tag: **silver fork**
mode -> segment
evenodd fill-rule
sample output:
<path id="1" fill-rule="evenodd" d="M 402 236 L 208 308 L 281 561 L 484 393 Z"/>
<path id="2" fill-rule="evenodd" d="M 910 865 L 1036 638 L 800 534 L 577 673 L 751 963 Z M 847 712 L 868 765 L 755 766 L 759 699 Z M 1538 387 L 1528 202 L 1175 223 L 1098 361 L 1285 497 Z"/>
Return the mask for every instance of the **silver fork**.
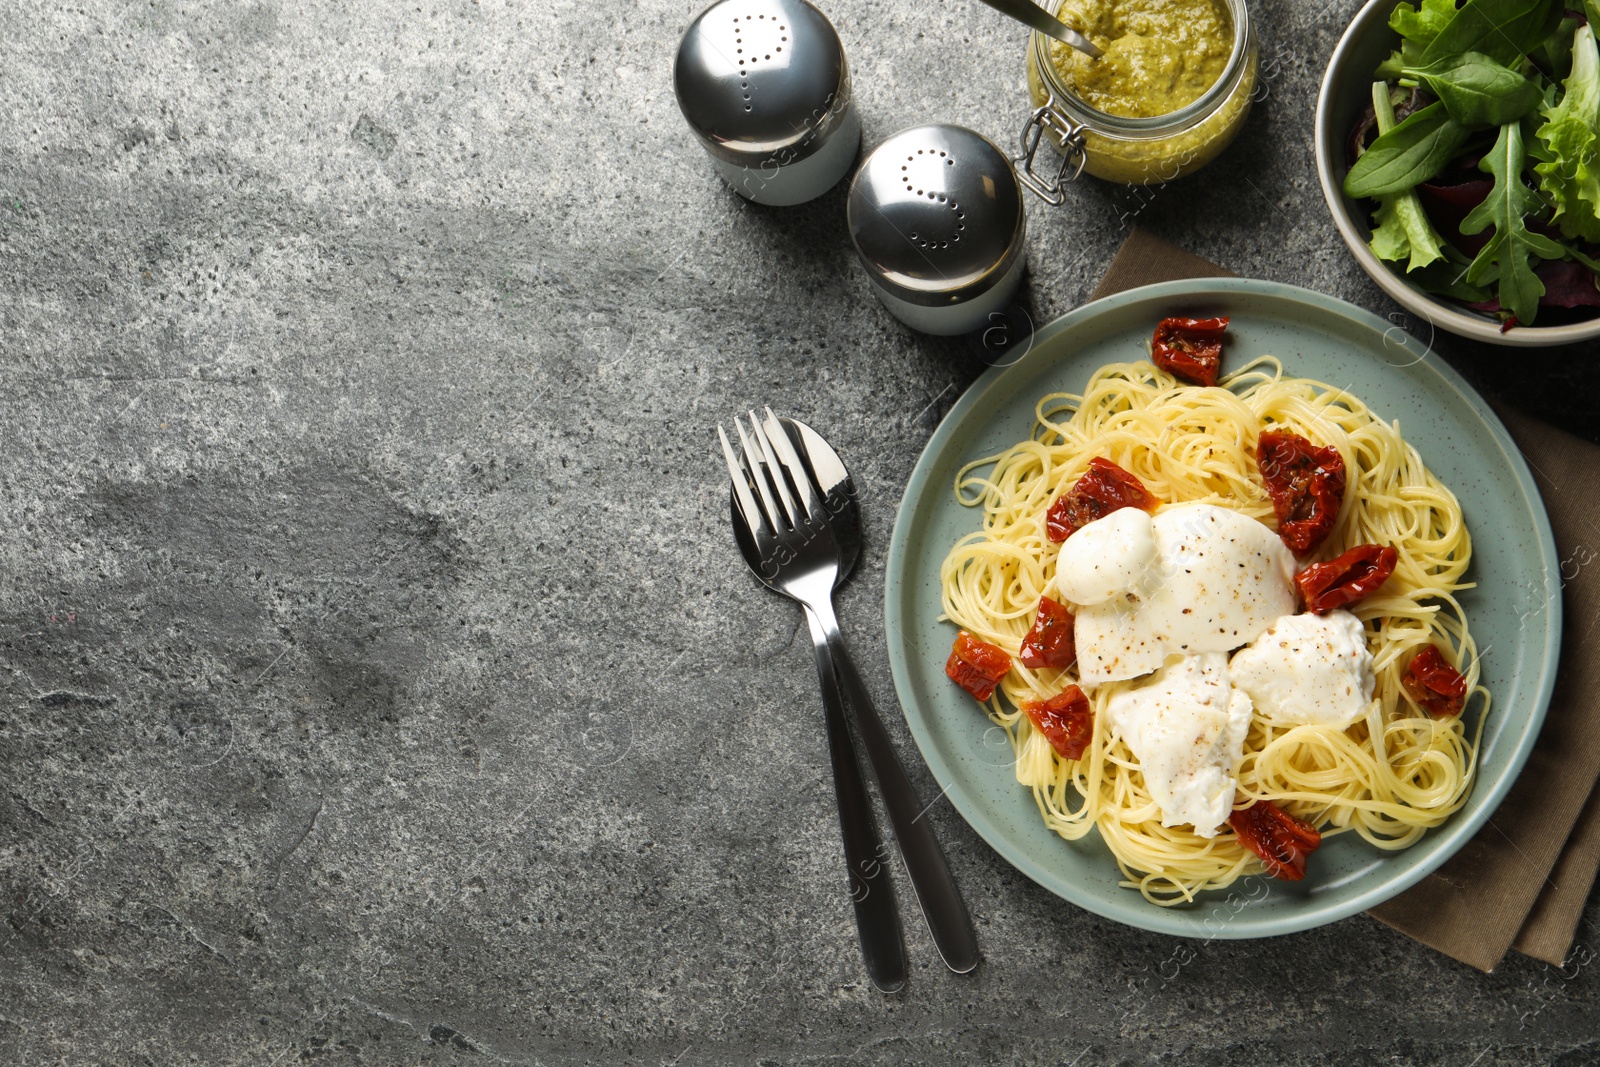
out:
<path id="1" fill-rule="evenodd" d="M 973 924 L 929 824 L 920 818 L 927 810 L 916 795 L 844 642 L 831 603 L 844 554 L 839 538 L 850 538 L 850 563 L 859 537 L 859 520 L 852 507 L 835 514 L 770 407 L 763 421 L 752 412 L 749 438 L 735 419 L 745 460 L 742 468 L 719 426 L 737 502 L 748 537 L 738 538 L 748 561 L 767 585 L 799 601 L 805 608 L 827 700 L 828 673 L 842 680 L 917 897 L 938 950 L 950 969 L 963 973 L 975 967 L 979 958 Z M 819 440 L 819 447 L 848 490 L 848 478 L 832 452 Z M 752 483 L 762 500 L 759 508 L 749 489 Z M 756 539 L 756 532 L 771 533 L 768 543 Z M 824 657 L 831 662 L 832 671 L 825 670 Z M 784 475 L 795 487 L 792 497 Z"/>
<path id="2" fill-rule="evenodd" d="M 767 584 L 803 604 L 812 635 L 815 659 L 822 691 L 828 740 L 850 889 L 858 934 L 868 975 L 876 987 L 892 993 L 904 986 L 907 967 L 897 908 L 888 879 L 887 857 L 872 819 L 866 790 L 845 714 L 840 682 L 815 603 L 826 604 L 831 619 L 831 590 L 838 571 L 837 547 L 824 510 L 816 500 L 803 473 L 795 484 L 803 499 L 799 508 L 786 485 L 771 444 L 752 413 L 753 432 L 748 436 L 737 418 L 735 422 L 744 462 L 737 457 L 721 425 L 717 429 L 754 558 L 746 559 Z M 758 506 L 752 485 L 761 498 Z"/>

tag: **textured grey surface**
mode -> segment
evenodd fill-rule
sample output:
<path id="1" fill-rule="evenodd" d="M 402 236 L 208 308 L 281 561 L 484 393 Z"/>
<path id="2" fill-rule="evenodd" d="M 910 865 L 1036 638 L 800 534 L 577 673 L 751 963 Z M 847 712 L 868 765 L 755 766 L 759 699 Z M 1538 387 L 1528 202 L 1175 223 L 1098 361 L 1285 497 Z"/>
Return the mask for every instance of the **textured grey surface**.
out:
<path id="1" fill-rule="evenodd" d="M 881 701 L 891 703 L 880 616 L 883 553 L 899 489 L 932 425 L 982 367 L 961 342 L 912 337 L 874 304 L 847 251 L 842 190 L 796 210 L 748 208 L 718 182 L 676 115 L 667 72 L 694 2 L 324 4 L 8 0 L 0 14 L 0 779 L 0 1056 L 6 1063 L 678 1063 L 1575 1063 L 1599 1060 L 1593 904 L 1565 973 L 1515 956 L 1485 978 L 1363 917 L 1269 943 L 1186 943 L 1116 927 L 1063 904 L 1002 864 L 944 804 L 930 812 L 976 915 L 987 962 L 969 978 L 944 972 L 918 922 L 908 924 L 913 981 L 898 997 L 865 986 L 853 945 L 812 670 L 793 608 L 755 589 L 733 555 L 710 428 L 742 405 L 765 402 L 817 425 L 853 466 L 866 499 L 868 553 L 840 608 Z M 1093 287 L 1131 218 L 1242 273 L 1296 282 L 1393 312 L 1342 251 L 1317 192 L 1308 132 L 1317 77 L 1353 3 L 1258 3 L 1269 90 L 1237 145 L 1196 179 L 1142 197 L 1087 181 L 1054 213 L 1032 205 L 1027 305 L 1040 321 L 1072 307 Z M 902 7 L 838 0 L 828 5 L 851 54 L 869 144 L 917 121 L 956 121 L 1010 145 L 1025 107 L 1020 33 L 972 0 Z M 1440 341 L 1446 355 L 1512 400 L 1593 435 L 1591 359 L 1467 349 Z M 934 789 L 898 717 L 889 725 L 926 796 Z"/>

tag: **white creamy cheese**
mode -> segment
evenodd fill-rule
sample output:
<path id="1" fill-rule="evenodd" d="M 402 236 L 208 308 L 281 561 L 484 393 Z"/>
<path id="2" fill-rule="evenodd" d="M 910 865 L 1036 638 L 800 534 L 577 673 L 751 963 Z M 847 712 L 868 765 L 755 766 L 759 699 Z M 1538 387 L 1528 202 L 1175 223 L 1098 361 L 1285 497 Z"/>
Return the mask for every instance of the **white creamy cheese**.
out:
<path id="1" fill-rule="evenodd" d="M 1163 508 L 1150 522 L 1156 551 L 1136 583 L 1098 604 L 1075 600 L 1063 586 L 1060 562 L 1056 578 L 1059 591 L 1076 607 L 1075 634 L 1081 683 L 1088 686 L 1145 675 L 1161 667 L 1168 656 L 1231 651 L 1253 640 L 1277 619 L 1295 611 L 1294 558 L 1273 530 L 1241 512 L 1206 504 L 1183 504 Z M 1123 580 L 1109 577 L 1130 567 L 1142 556 L 1133 520 L 1119 520 L 1128 526 L 1093 534 L 1091 544 L 1117 556 L 1104 570 L 1106 585 L 1097 587 L 1084 575 L 1077 554 L 1067 557 L 1073 570 L 1064 584 L 1091 595 Z M 1073 541 L 1121 514 L 1120 510 L 1081 528 L 1063 544 L 1063 554 Z"/>
<path id="2" fill-rule="evenodd" d="M 1345 727 L 1363 716 L 1374 696 L 1375 679 L 1372 657 L 1366 645 L 1362 624 L 1351 612 L 1340 609 L 1323 616 L 1301 614 L 1284 616 L 1233 657 L 1228 670 L 1233 684 L 1250 695 L 1257 711 L 1266 717 L 1282 721 Z"/>
<path id="3" fill-rule="evenodd" d="M 1061 600 L 1079 605 L 1096 605 L 1134 590 L 1145 577 L 1156 557 L 1156 546 L 1152 517 L 1146 512 L 1136 507 L 1125 507 L 1087 524 L 1073 533 L 1063 544 L 1057 558 L 1055 581 Z"/>
<path id="4" fill-rule="evenodd" d="M 1138 760 L 1147 787 L 1161 809 L 1163 826 L 1191 824 L 1198 836 L 1213 837 L 1230 814 L 1237 782 L 1235 776 L 1253 712 L 1250 697 L 1230 685 L 1227 657 L 1219 652 L 1176 658 L 1140 686 L 1111 695 L 1106 712 L 1109 728 L 1126 740 Z"/>

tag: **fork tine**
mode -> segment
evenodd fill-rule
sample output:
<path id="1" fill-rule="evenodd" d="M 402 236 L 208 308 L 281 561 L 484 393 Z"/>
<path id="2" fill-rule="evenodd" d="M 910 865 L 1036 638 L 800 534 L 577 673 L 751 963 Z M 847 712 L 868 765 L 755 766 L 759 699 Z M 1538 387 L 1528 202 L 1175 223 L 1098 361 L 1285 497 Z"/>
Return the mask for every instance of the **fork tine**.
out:
<path id="1" fill-rule="evenodd" d="M 718 424 L 717 430 L 739 508 L 746 524 L 750 529 L 753 538 L 759 539 L 760 532 L 761 513 L 750 490 L 749 482 L 741 465 L 733 450 L 722 426 Z"/>
<path id="2" fill-rule="evenodd" d="M 779 498 L 792 526 L 798 526 L 801 513 L 797 512 L 793 499 L 789 492 L 783 473 L 772 444 L 762 426 L 761 422 L 752 411 L 748 412 L 752 427 L 752 435 L 756 440 L 765 460 L 765 469 L 775 487 Z"/>
<path id="3" fill-rule="evenodd" d="M 761 457 L 747 436 L 739 417 L 735 416 L 734 420 L 736 432 L 740 439 L 750 479 L 754 482 L 762 504 L 762 511 L 767 522 L 774 533 L 781 532 L 787 528 L 780 520 L 781 513 L 770 488 L 770 479 L 765 475 Z"/>
<path id="4" fill-rule="evenodd" d="M 761 425 L 777 454 L 778 459 L 793 481 L 799 496 L 800 509 L 809 518 L 818 518 L 817 496 L 808 472 L 794 448 L 786 430 L 770 407 L 765 407 L 766 418 Z"/>

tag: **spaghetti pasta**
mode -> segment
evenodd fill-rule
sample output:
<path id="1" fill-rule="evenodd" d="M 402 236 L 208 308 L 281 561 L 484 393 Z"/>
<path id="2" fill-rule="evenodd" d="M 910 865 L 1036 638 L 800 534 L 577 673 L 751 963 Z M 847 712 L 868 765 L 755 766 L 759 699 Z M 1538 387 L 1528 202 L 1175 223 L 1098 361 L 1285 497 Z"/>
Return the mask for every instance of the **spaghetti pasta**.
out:
<path id="1" fill-rule="evenodd" d="M 1432 643 L 1465 675 L 1480 734 L 1491 697 L 1478 680 L 1477 650 L 1456 594 L 1465 589 L 1471 544 L 1456 497 L 1431 473 L 1395 425 L 1379 419 L 1357 398 L 1317 381 L 1285 376 L 1279 360 L 1263 356 L 1210 387 L 1188 386 L 1147 362 L 1106 365 L 1091 377 L 1082 396 L 1054 393 L 1039 401 L 1031 439 L 961 468 L 954 488 L 961 504 L 982 510 L 982 527 L 953 546 L 941 568 L 944 618 L 1015 656 L 1041 598 L 1048 591 L 1058 547 L 1047 538 L 1043 519 L 1052 501 L 1075 483 L 1095 456 L 1108 458 L 1134 475 L 1165 504 L 1200 502 L 1237 510 L 1276 529 L 1276 515 L 1256 469 L 1255 446 L 1263 429 L 1285 428 L 1341 453 L 1349 480 L 1333 530 L 1317 555 L 1326 559 L 1365 542 L 1394 547 L 1399 558 L 1390 581 L 1352 607 L 1362 626 L 1376 676 L 1375 696 L 1363 718 L 1345 728 L 1281 721 L 1255 713 L 1237 769 L 1236 808 L 1265 799 L 1330 835 L 1353 832 L 1382 849 L 1406 848 L 1461 807 L 1473 783 L 1478 737 L 1459 716 L 1437 719 L 1421 710 L 1402 688 L 1401 675 L 1414 652 Z M 985 708 L 1011 739 L 1017 781 L 1031 790 L 1046 825 L 1071 841 L 1096 829 L 1116 860 L 1125 881 L 1153 903 L 1170 906 L 1263 868 L 1231 830 L 1206 839 L 1187 826 L 1166 826 L 1127 742 L 1106 726 L 1109 698 L 1136 682 L 1116 681 L 1093 687 L 1094 735 L 1081 759 L 1062 759 L 1020 709 L 1022 702 L 1044 700 L 1078 681 L 1074 668 L 1030 670 L 1015 661 Z"/>

